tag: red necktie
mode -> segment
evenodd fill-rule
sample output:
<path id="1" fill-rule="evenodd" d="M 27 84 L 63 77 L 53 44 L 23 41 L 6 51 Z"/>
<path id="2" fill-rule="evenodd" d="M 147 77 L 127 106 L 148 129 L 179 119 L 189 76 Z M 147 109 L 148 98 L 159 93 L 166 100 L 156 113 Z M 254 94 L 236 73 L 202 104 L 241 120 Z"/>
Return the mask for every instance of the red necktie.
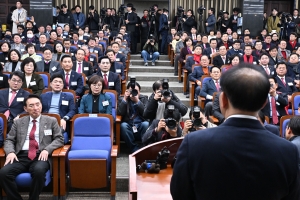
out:
<path id="1" fill-rule="evenodd" d="M 222 56 L 223 63 L 225 64 L 226 58 L 225 56 Z"/>
<path id="2" fill-rule="evenodd" d="M 66 52 L 69 53 L 69 49 L 66 49 Z"/>
<path id="3" fill-rule="evenodd" d="M 287 57 L 287 55 L 285 51 L 281 51 L 283 58 L 286 59 Z"/>
<path id="4" fill-rule="evenodd" d="M 272 112 L 273 125 L 274 124 L 278 124 L 278 118 L 277 114 L 276 105 L 275 97 L 271 97 Z"/>
<path id="5" fill-rule="evenodd" d="M 69 88 L 69 73 L 66 73 L 66 75 L 65 82 L 67 83 L 65 83 L 68 90 Z"/>
<path id="6" fill-rule="evenodd" d="M 11 91 L 12 93 L 12 95 L 9 102 L 8 107 L 9 105 L 9 108 L 12 103 L 16 95 L 16 91 Z M 8 109 L 9 110 L 5 111 L 4 115 L 5 115 L 8 120 L 10 114 L 10 110 Z"/>
<path id="7" fill-rule="evenodd" d="M 104 76 L 105 88 L 108 89 L 108 83 L 107 74 L 104 74 Z"/>
<path id="8" fill-rule="evenodd" d="M 285 82 L 284 78 L 281 78 L 282 83 L 286 86 L 286 82 Z"/>
<path id="9" fill-rule="evenodd" d="M 218 80 L 216 80 L 216 86 L 218 92 L 220 88 L 219 85 Z"/>
<path id="10" fill-rule="evenodd" d="M 265 70 L 268 75 L 270 75 L 270 72 L 268 67 L 265 67 Z"/>
<path id="11" fill-rule="evenodd" d="M 36 120 L 32 120 L 33 124 L 32 128 L 30 132 L 29 139 L 29 146 L 28 157 L 31 161 L 32 160 L 36 157 L 36 152 L 38 148 L 38 144 L 36 140 L 35 139 L 36 124 Z"/>
<path id="12" fill-rule="evenodd" d="M 78 62 L 78 71 L 76 72 L 81 73 L 82 73 L 81 64 L 81 62 Z"/>

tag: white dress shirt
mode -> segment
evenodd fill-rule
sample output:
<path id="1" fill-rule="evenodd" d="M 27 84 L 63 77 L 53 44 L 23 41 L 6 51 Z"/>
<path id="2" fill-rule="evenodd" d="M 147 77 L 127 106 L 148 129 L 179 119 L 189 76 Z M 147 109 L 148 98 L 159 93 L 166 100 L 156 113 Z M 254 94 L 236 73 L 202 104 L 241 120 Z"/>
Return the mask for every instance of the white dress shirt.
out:
<path id="1" fill-rule="evenodd" d="M 32 121 L 33 119 L 30 115 L 30 119 L 28 128 L 27 133 L 24 144 L 23 145 L 22 150 L 29 150 L 29 136 L 33 126 L 33 122 Z M 36 120 L 35 124 L 36 123 L 35 139 L 39 145 L 39 133 L 40 117 L 42 116 L 40 116 L 34 120 Z"/>

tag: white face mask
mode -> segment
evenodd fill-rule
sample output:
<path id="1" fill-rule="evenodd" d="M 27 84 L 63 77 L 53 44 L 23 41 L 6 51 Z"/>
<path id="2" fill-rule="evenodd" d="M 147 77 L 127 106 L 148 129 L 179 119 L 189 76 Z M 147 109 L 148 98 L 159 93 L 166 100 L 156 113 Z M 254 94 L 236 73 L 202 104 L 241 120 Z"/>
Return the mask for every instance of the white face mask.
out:
<path id="1" fill-rule="evenodd" d="M 33 34 L 27 34 L 27 38 L 31 38 L 29 39 L 33 38 Z"/>

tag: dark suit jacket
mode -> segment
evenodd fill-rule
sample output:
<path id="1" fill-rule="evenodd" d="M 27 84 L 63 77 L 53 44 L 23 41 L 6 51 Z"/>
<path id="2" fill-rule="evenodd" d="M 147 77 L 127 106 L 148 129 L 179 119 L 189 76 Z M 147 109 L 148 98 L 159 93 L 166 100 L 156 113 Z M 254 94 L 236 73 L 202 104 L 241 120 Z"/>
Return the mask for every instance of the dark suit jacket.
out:
<path id="1" fill-rule="evenodd" d="M 43 79 L 40 74 L 33 73 L 28 87 L 27 86 L 26 78 L 25 81 L 23 83 L 22 88 L 27 88 L 32 90 L 33 94 L 35 94 L 39 96 L 40 96 L 42 92 L 45 88 L 44 84 Z"/>
<path id="2" fill-rule="evenodd" d="M 289 105 L 288 104 L 288 101 L 287 94 L 283 93 L 278 93 L 278 99 L 276 101 L 276 109 L 279 115 L 279 116 L 283 116 L 287 115 L 286 111 L 285 110 L 285 106 Z M 270 116 L 270 102 L 268 97 L 267 99 L 267 103 L 263 109 L 261 111 L 265 114 L 263 115 L 270 117 L 268 118 L 272 118 L 272 116 Z"/>
<path id="3" fill-rule="evenodd" d="M 279 92 L 284 93 L 288 95 L 292 95 L 293 93 L 298 91 L 296 87 L 295 86 L 294 81 L 293 79 L 289 77 L 285 77 L 285 81 L 286 85 L 285 86 L 281 79 L 277 76 L 274 78 L 276 78 L 278 86 L 277 91 L 281 91 Z"/>
<path id="4" fill-rule="evenodd" d="M 125 55 L 121 54 L 122 53 L 117 53 L 116 58 L 116 62 L 122 62 L 123 63 L 123 67 L 125 70 L 126 66 L 126 59 Z"/>
<path id="5" fill-rule="evenodd" d="M 83 45 L 85 43 L 81 41 L 79 41 L 78 40 L 77 45 Z M 75 44 L 73 39 L 72 41 L 71 39 L 71 44 Z"/>
<path id="6" fill-rule="evenodd" d="M 265 50 L 269 51 L 269 49 L 275 46 L 273 43 L 270 43 L 270 45 L 267 45 L 264 41 L 262 45 L 264 46 L 262 48 Z M 268 48 L 268 46 L 269 46 L 269 47 Z"/>
<path id="7" fill-rule="evenodd" d="M 229 40 L 227 42 L 228 45 L 228 49 L 231 45 L 232 47 L 233 42 Z M 224 42 L 222 41 L 220 42 L 219 42 L 217 46 L 218 48 L 222 45 L 224 45 Z"/>
<path id="8" fill-rule="evenodd" d="M 225 118 L 221 112 L 220 107 L 219 99 L 220 93 L 218 93 L 214 98 L 213 104 L 213 108 L 212 110 L 213 116 L 217 118 L 221 124 L 225 119 Z"/>
<path id="9" fill-rule="evenodd" d="M 265 129 L 266 129 L 270 132 L 278 136 L 280 136 L 279 127 L 275 125 L 270 124 L 266 124 L 264 125 Z"/>
<path id="10" fill-rule="evenodd" d="M 180 56 L 179 60 L 182 64 L 185 59 L 186 55 L 190 54 L 189 53 L 187 49 L 187 47 L 183 47 L 185 48 L 182 48 L 180 52 Z"/>
<path id="11" fill-rule="evenodd" d="M 191 29 L 194 25 L 195 27 L 196 22 L 194 18 L 195 17 L 188 17 L 184 23 L 183 24 L 184 31 L 188 31 L 186 32 L 191 33 Z"/>
<path id="12" fill-rule="evenodd" d="M 82 72 L 84 73 L 87 78 L 90 78 L 92 76 L 93 72 L 93 67 L 89 62 L 83 61 L 81 65 Z M 73 66 L 72 70 L 75 71 L 76 71 L 77 65 L 77 61 L 75 61 L 73 62 Z"/>
<path id="13" fill-rule="evenodd" d="M 261 54 L 266 52 L 263 48 L 261 51 L 255 50 L 252 51 L 252 56 L 256 56 L 254 57 L 259 58 Z"/>
<path id="14" fill-rule="evenodd" d="M 53 51 L 53 47 L 51 45 L 47 44 L 46 43 L 45 47 L 41 47 L 38 43 L 38 45 L 36 45 L 36 51 L 42 51 L 43 52 L 45 48 L 47 48 L 51 50 L 52 53 Z"/>
<path id="15" fill-rule="evenodd" d="M 136 31 L 135 30 L 135 25 L 136 25 L 138 21 L 137 22 L 137 17 L 136 13 L 132 12 L 128 15 L 128 11 L 126 14 L 125 12 L 125 18 L 124 16 L 125 21 L 126 19 L 130 22 L 127 24 L 126 25 L 126 30 L 132 32 Z"/>
<path id="16" fill-rule="evenodd" d="M 46 71 L 48 73 L 50 73 L 50 77 L 53 73 L 59 72 L 57 71 L 61 70 L 61 67 L 59 62 L 55 61 L 50 61 L 49 71 Z M 37 72 L 45 72 L 44 65 L 45 65 L 45 62 L 44 61 L 40 61 L 36 63 L 37 65 Z"/>
<path id="17" fill-rule="evenodd" d="M 207 55 L 209 58 L 210 60 L 212 52 L 212 51 L 211 47 L 207 48 L 203 50 L 203 55 Z M 218 48 L 215 49 L 218 50 Z"/>
<path id="18" fill-rule="evenodd" d="M 276 70 L 273 65 L 268 65 L 269 71 L 271 76 L 277 76 Z M 263 68 L 260 64 L 260 67 L 262 67 L 262 69 L 266 72 L 264 68 L 264 66 Z M 268 74 L 267 73 L 267 75 L 268 75 Z"/>
<path id="19" fill-rule="evenodd" d="M 61 92 L 60 96 L 59 105 L 58 104 L 59 110 L 59 114 L 61 118 L 65 117 L 66 115 L 70 120 L 76 113 L 76 109 L 75 105 L 74 100 L 75 97 L 72 94 L 64 92 Z M 53 92 L 48 92 L 41 95 L 42 105 L 42 112 L 45 113 L 49 113 L 49 112 L 51 105 L 52 98 Z"/>
<path id="20" fill-rule="evenodd" d="M 221 55 L 217 55 L 219 56 L 215 56 L 213 59 L 213 65 L 215 66 L 219 66 L 217 67 L 221 68 L 223 64 L 224 65 L 229 63 L 229 58 L 230 57 L 226 56 L 225 61 L 225 63 L 224 63 L 222 58 Z"/>
<path id="21" fill-rule="evenodd" d="M 8 88 L 9 87 L 8 80 L 8 76 L 2 73 L 0 73 L 0 89 L 4 88 Z"/>
<path id="22" fill-rule="evenodd" d="M 211 95 L 212 96 L 214 92 L 217 92 L 217 89 L 215 83 L 213 79 L 209 80 L 204 83 L 203 82 L 202 88 L 200 92 L 200 96 L 205 97 L 208 95 Z"/>
<path id="23" fill-rule="evenodd" d="M 201 66 L 196 66 L 192 72 L 189 76 L 189 81 L 191 81 L 196 82 L 196 81 L 201 79 L 201 78 L 204 74 L 203 70 Z"/>
<path id="24" fill-rule="evenodd" d="M 29 94 L 30 93 L 22 89 L 19 90 L 10 106 L 8 105 L 9 101 L 9 90 L 8 88 L 6 89 L 0 90 L 0 113 L 5 113 L 9 108 L 10 110 L 10 118 L 14 119 L 16 116 L 24 112 L 23 103 L 23 101 Z"/>
<path id="25" fill-rule="evenodd" d="M 242 118 L 230 118 L 218 127 L 197 131 L 186 136 L 176 154 L 177 159 L 174 167 L 170 187 L 171 194 L 174 200 L 191 199 L 199 199 L 214 200 L 219 199 L 226 200 L 241 199 L 245 200 L 286 199 L 299 199 L 300 194 L 299 159 L 297 148 L 288 141 L 282 139 L 266 130 L 257 120 Z"/>
<path id="26" fill-rule="evenodd" d="M 240 49 L 236 51 L 232 48 L 231 49 L 227 51 L 226 56 L 231 57 L 233 55 L 239 55 L 241 58 L 243 54 L 244 54 L 242 50 L 240 50 Z"/>
<path id="27" fill-rule="evenodd" d="M 210 44 L 209 43 L 205 43 L 205 48 L 204 47 L 204 43 L 203 43 L 200 45 L 204 51 L 207 47 L 208 49 L 210 46 Z"/>
<path id="28" fill-rule="evenodd" d="M 69 89 L 75 91 L 77 96 L 82 96 L 84 93 L 83 79 L 81 74 L 79 74 L 76 72 L 72 70 L 70 75 L 69 76 Z M 65 74 L 64 70 L 60 70 L 60 72 L 63 76 L 65 79 Z M 64 79 L 64 89 L 67 89 L 66 83 Z"/>
<path id="29" fill-rule="evenodd" d="M 257 66 L 259 63 L 257 57 L 251 55 L 250 54 L 250 58 L 252 56 L 253 58 L 253 65 L 254 63 L 255 61 Z M 241 59 L 242 62 L 247 62 L 247 60 L 244 60 L 244 56 L 242 56 Z M 252 64 L 252 63 L 251 62 L 251 64 Z"/>
<path id="30" fill-rule="evenodd" d="M 115 62 L 111 63 L 111 65 L 110 71 L 111 71 L 115 73 L 120 75 L 122 80 L 125 80 L 126 77 L 125 76 L 123 65 L 121 62 Z"/>
<path id="31" fill-rule="evenodd" d="M 287 41 L 287 47 L 285 48 L 291 52 L 294 50 L 298 50 L 296 49 L 300 47 L 300 43 L 296 42 L 296 44 L 294 48 L 292 46 L 289 41 L 288 43 Z"/>
<path id="32" fill-rule="evenodd" d="M 161 32 L 164 31 L 168 31 L 168 30 L 164 28 L 168 26 L 168 20 L 166 15 L 165 14 L 161 14 L 159 18 L 159 30 L 157 31 Z"/>
<path id="33" fill-rule="evenodd" d="M 275 66 L 276 65 L 277 65 L 278 60 L 277 56 L 275 60 L 270 56 L 269 57 L 269 65 Z"/>
<path id="34" fill-rule="evenodd" d="M 113 72 L 109 72 L 108 80 L 109 84 L 113 84 L 107 88 L 111 90 L 116 90 L 118 94 L 118 97 L 121 93 L 121 84 L 120 80 L 119 75 Z M 102 70 L 98 70 L 96 74 L 97 75 L 101 76 L 103 78 L 101 71 Z"/>

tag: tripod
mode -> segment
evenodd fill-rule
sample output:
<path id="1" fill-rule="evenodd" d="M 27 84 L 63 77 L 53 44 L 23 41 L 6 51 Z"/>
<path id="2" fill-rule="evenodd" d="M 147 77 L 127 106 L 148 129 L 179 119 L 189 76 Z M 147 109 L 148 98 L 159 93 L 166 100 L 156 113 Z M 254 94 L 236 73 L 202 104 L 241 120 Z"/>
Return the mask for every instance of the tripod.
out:
<path id="1" fill-rule="evenodd" d="M 151 14 L 150 24 L 148 33 L 148 37 L 147 37 L 148 39 L 151 34 L 152 34 L 157 41 L 157 34 L 155 22 L 155 18 L 154 14 L 155 13 Z"/>
<path id="2" fill-rule="evenodd" d="M 120 30 L 120 28 L 122 25 L 126 25 L 125 22 L 124 18 L 124 14 L 122 12 L 119 16 L 118 30 Z"/>
<path id="3" fill-rule="evenodd" d="M 197 27 L 198 25 L 197 29 L 199 30 L 199 33 L 205 33 L 206 31 L 205 30 L 203 18 L 203 14 L 199 14 L 199 19 Z"/>

